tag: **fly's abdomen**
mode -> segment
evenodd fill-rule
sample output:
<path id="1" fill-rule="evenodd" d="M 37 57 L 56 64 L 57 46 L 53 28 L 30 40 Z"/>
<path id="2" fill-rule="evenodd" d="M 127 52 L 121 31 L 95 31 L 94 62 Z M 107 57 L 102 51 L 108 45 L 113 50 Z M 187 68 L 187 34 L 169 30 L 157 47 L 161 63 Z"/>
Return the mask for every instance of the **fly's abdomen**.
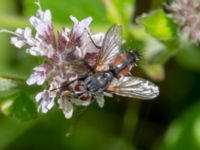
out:
<path id="1" fill-rule="evenodd" d="M 127 74 L 132 68 L 136 62 L 136 54 L 133 52 L 127 52 L 122 54 L 117 57 L 116 58 L 111 66 L 112 66 L 112 71 L 113 71 L 115 76 L 118 78 L 119 78 Z"/>

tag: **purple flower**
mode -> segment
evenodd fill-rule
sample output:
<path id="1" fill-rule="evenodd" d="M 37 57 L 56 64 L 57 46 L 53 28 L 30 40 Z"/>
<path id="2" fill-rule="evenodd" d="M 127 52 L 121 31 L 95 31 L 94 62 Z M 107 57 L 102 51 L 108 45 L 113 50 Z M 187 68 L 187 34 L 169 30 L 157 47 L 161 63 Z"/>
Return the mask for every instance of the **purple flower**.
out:
<path id="1" fill-rule="evenodd" d="M 167 8 L 172 11 L 172 15 L 175 21 L 180 27 L 180 32 L 181 36 L 184 35 L 188 36 L 188 37 L 191 41 L 195 43 L 199 43 L 200 41 L 200 4 L 199 0 L 176 0 L 176 1 L 171 3 Z"/>
<path id="2" fill-rule="evenodd" d="M 48 66 L 43 64 L 43 65 L 36 67 L 32 70 L 34 70 L 34 73 L 29 77 L 31 78 L 27 79 L 27 84 L 30 85 L 34 84 L 41 85 L 44 83 L 47 77 L 48 73 L 51 68 Z"/>
<path id="3" fill-rule="evenodd" d="M 38 110 L 44 113 L 46 113 L 54 106 L 54 102 L 56 95 L 56 94 L 57 93 L 53 92 L 47 90 L 45 90 L 37 94 L 35 98 L 37 102 L 40 102 L 40 105 L 38 106 Z"/>
<path id="4" fill-rule="evenodd" d="M 90 33 L 92 38 L 97 45 L 101 46 L 104 37 L 104 33 L 99 33 L 95 34 L 90 32 L 89 26 L 92 21 L 91 17 L 78 21 L 74 16 L 70 16 L 70 17 L 74 24 L 71 30 L 65 27 L 60 31 L 55 34 L 52 22 L 52 18 L 50 10 L 43 11 L 39 3 L 39 8 L 35 16 L 30 17 L 29 21 L 32 26 L 37 32 L 33 35 L 31 28 L 27 27 L 24 29 L 19 28 L 14 32 L 6 30 L 1 30 L 1 31 L 10 33 L 14 36 L 11 39 L 11 43 L 18 48 L 26 47 L 26 52 L 34 56 L 40 56 L 44 57 L 44 63 L 37 67 L 33 68 L 33 73 L 27 80 L 28 85 L 36 84 L 41 86 L 46 82 L 49 86 L 41 92 L 37 94 L 35 98 L 39 105 L 38 110 L 45 113 L 53 107 L 55 102 L 59 103 L 59 108 L 62 109 L 64 114 L 66 118 L 70 118 L 73 113 L 73 108 L 75 105 L 88 106 L 91 102 L 90 100 L 86 101 L 82 101 L 74 98 L 69 98 L 65 96 L 66 92 L 67 91 L 61 90 L 63 83 L 73 81 L 77 78 L 79 74 L 84 74 L 88 71 L 88 67 L 83 63 L 83 59 L 87 61 L 89 65 L 93 66 L 99 49 L 97 49 L 91 41 L 88 32 Z M 102 108 L 103 102 L 102 98 L 98 98 L 97 102 Z"/>

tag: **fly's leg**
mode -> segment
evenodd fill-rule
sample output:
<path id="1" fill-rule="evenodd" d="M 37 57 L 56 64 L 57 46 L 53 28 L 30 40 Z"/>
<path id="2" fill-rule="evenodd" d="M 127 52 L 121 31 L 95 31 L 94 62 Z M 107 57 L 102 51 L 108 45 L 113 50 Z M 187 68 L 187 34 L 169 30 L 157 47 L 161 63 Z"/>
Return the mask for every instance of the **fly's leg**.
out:
<path id="1" fill-rule="evenodd" d="M 97 49 L 101 49 L 101 46 L 98 46 L 94 41 L 91 36 L 91 35 L 88 30 L 88 29 L 85 28 L 85 29 L 87 32 L 91 41 L 93 44 Z"/>
<path id="2" fill-rule="evenodd" d="M 81 80 L 85 80 L 83 79 L 87 78 L 88 75 L 84 75 L 79 77 L 78 78 L 73 80 L 69 82 L 67 81 L 63 82 L 62 86 L 59 87 L 51 90 L 52 91 L 54 91 L 58 89 L 62 89 L 60 90 L 63 91 L 67 90 L 69 85 L 76 81 Z"/>

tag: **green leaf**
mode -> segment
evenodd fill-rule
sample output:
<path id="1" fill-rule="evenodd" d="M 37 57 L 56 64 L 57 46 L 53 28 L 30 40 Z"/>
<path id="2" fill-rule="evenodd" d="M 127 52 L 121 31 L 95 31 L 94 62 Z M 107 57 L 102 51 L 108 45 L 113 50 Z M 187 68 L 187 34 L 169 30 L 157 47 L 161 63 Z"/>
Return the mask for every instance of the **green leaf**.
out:
<path id="1" fill-rule="evenodd" d="M 15 12 L 16 11 L 15 8 L 15 4 L 13 1 L 12 3 L 5 1 L 1 1 L 0 10 L 1 13 L 6 13 L 4 12 L 9 13 L 10 13 L 10 14 Z"/>
<path id="2" fill-rule="evenodd" d="M 184 113 L 182 116 L 177 119 L 172 123 L 167 131 L 164 139 L 163 144 L 160 149 L 165 150 L 195 150 L 200 149 L 200 107 L 200 103 L 198 100 L 192 107 L 185 112 Z"/>
<path id="3" fill-rule="evenodd" d="M 137 19 L 138 23 L 142 24 L 145 28 L 148 33 L 156 38 L 158 38 L 160 40 L 166 40 L 174 38 L 177 36 L 177 26 L 173 21 L 172 19 L 168 17 L 162 9 L 160 9 L 155 11 L 150 14 L 146 14 L 139 18 Z"/>
<path id="4" fill-rule="evenodd" d="M 76 17 L 80 20 L 89 16 L 93 17 L 95 23 L 99 23 L 103 24 L 108 23 L 106 19 L 105 18 L 105 10 L 101 0 L 81 0 L 75 1 L 77 0 L 72 1 L 60 0 L 58 2 L 46 0 L 42 0 L 41 3 L 42 8 L 45 9 L 49 9 L 51 10 L 54 22 L 55 23 L 56 22 L 68 24 L 68 23 L 72 24 L 72 22 L 69 17 L 71 15 L 75 16 Z M 29 17 L 35 15 L 36 11 L 39 8 L 34 4 L 35 0 L 27 0 L 23 2 L 25 10 L 24 11 L 25 16 Z"/>
<path id="5" fill-rule="evenodd" d="M 0 77 L 0 92 L 3 91 L 1 92 L 6 91 L 12 89 L 17 86 L 16 85 L 16 84 L 13 80 L 4 78 L 2 77 Z"/>
<path id="6" fill-rule="evenodd" d="M 153 80 L 156 81 L 163 81 L 165 78 L 165 72 L 163 66 L 160 64 L 146 64 L 148 65 L 144 65 L 142 68 L 144 71 L 148 76 L 149 77 Z"/>
<path id="7" fill-rule="evenodd" d="M 121 24 L 123 28 L 123 32 L 127 35 L 129 34 L 129 27 L 131 23 L 131 19 L 133 12 L 133 7 L 134 1 L 132 0 L 122 0 L 124 1 L 118 0 L 103 0 L 105 6 L 107 11 L 107 14 L 109 21 L 115 24 Z"/>
<path id="8" fill-rule="evenodd" d="M 130 21 L 133 10 L 133 1 L 131 0 L 125 0 L 123 1 L 119 0 L 104 0 L 103 2 L 107 9 L 107 14 L 109 18 L 110 21 L 115 23 L 119 23 L 121 24 L 126 23 Z"/>
<path id="9" fill-rule="evenodd" d="M 16 90 L 17 84 L 14 80 L 13 80 L 5 78 L 0 76 L 0 101 L 6 99 L 4 98 L 10 97 L 15 94 L 18 90 L 17 88 Z"/>
<path id="10" fill-rule="evenodd" d="M 18 75 L 11 73 L 1 73 L 4 72 L 8 72 L 6 71 L 0 71 L 0 100 L 4 100 L 8 98 L 13 97 L 13 95 L 17 95 L 15 94 L 19 92 L 19 89 L 21 89 L 25 83 L 25 78 L 19 75 Z"/>
<path id="11" fill-rule="evenodd" d="M 1 105 L 1 109 L 3 113 L 7 115 L 18 119 L 19 120 L 23 121 L 35 118 L 37 115 L 37 110 L 35 105 L 31 98 L 26 94 L 22 92 L 15 97 L 5 100 Z"/>

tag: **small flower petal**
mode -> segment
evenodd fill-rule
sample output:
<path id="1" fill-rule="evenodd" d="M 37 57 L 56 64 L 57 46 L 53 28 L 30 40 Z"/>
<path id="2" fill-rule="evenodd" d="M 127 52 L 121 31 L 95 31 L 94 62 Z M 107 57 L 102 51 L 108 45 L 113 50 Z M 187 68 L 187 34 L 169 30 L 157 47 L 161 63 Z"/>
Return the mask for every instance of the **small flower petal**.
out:
<path id="1" fill-rule="evenodd" d="M 31 38 L 32 36 L 32 30 L 28 27 L 26 27 L 24 31 L 24 38 L 27 39 Z"/>
<path id="2" fill-rule="evenodd" d="M 75 36 L 81 36 L 81 35 L 83 32 L 89 25 L 92 21 L 92 17 L 89 17 L 79 22 L 78 21 L 75 17 L 71 16 L 70 17 L 74 23 L 74 26 L 72 30 L 75 32 L 73 33 L 77 35 Z"/>
<path id="3" fill-rule="evenodd" d="M 40 105 L 38 107 L 38 111 L 41 111 L 42 113 L 46 113 L 54 106 L 54 102 L 56 95 L 55 93 L 51 93 L 47 90 L 45 90 L 37 94 L 35 98 L 36 100 L 36 101 L 40 102 Z"/>
<path id="4" fill-rule="evenodd" d="M 38 102 L 42 99 L 44 95 L 44 91 L 43 91 L 39 93 L 35 96 L 36 101 Z"/>
<path id="5" fill-rule="evenodd" d="M 51 26 L 52 22 L 52 18 L 50 10 L 46 10 L 43 14 L 41 12 L 41 17 L 43 18 L 41 18 L 47 25 Z M 42 17 L 42 15 L 43 15 L 43 16 Z"/>
<path id="6" fill-rule="evenodd" d="M 67 108 L 63 109 L 63 112 L 66 118 L 68 119 L 72 117 L 73 111 L 73 105 L 69 102 L 67 100 L 66 105 L 65 107 Z"/>
<path id="7" fill-rule="evenodd" d="M 97 104 L 100 105 L 98 106 L 102 108 L 104 105 L 105 101 L 103 96 L 96 96 L 96 98 Z"/>
<path id="8" fill-rule="evenodd" d="M 48 66 L 46 65 L 42 65 L 37 67 L 36 67 L 32 70 L 36 71 L 27 79 L 26 83 L 29 85 L 35 84 L 40 85 L 42 85 L 45 81 L 49 71 L 50 71 Z"/>
<path id="9" fill-rule="evenodd" d="M 16 34 L 20 34 L 20 35 L 24 33 L 24 30 L 20 28 L 16 29 Z"/>
<path id="10" fill-rule="evenodd" d="M 65 118 L 69 119 L 70 118 L 72 117 L 73 113 L 73 106 L 71 102 L 65 97 L 61 97 L 63 98 L 59 98 L 58 102 L 60 110 L 61 109 L 62 109 L 65 116 Z"/>
<path id="11" fill-rule="evenodd" d="M 44 75 L 39 74 L 35 73 L 33 74 L 27 79 L 26 83 L 29 85 L 35 84 L 36 83 L 38 85 L 42 85 L 44 82 L 46 78 L 46 76 Z"/>
<path id="12" fill-rule="evenodd" d="M 20 40 L 16 37 L 12 37 L 11 39 L 11 43 L 17 47 L 18 48 L 22 48 L 25 44 L 25 42 L 21 40 Z"/>
<path id="13" fill-rule="evenodd" d="M 80 106 L 87 106 L 91 104 L 91 100 L 84 101 L 77 99 L 72 99 L 72 101 L 75 105 Z"/>
<path id="14" fill-rule="evenodd" d="M 33 16 L 32 16 L 29 21 L 30 21 L 31 25 L 36 29 L 37 33 L 38 33 L 43 36 L 45 35 L 45 31 L 47 31 L 47 28 L 45 24 L 43 23 L 42 22 L 42 21 L 37 18 Z"/>
<path id="15" fill-rule="evenodd" d="M 78 21 L 76 17 L 72 16 L 70 16 L 70 18 L 74 23 L 75 25 L 78 24 Z"/>

